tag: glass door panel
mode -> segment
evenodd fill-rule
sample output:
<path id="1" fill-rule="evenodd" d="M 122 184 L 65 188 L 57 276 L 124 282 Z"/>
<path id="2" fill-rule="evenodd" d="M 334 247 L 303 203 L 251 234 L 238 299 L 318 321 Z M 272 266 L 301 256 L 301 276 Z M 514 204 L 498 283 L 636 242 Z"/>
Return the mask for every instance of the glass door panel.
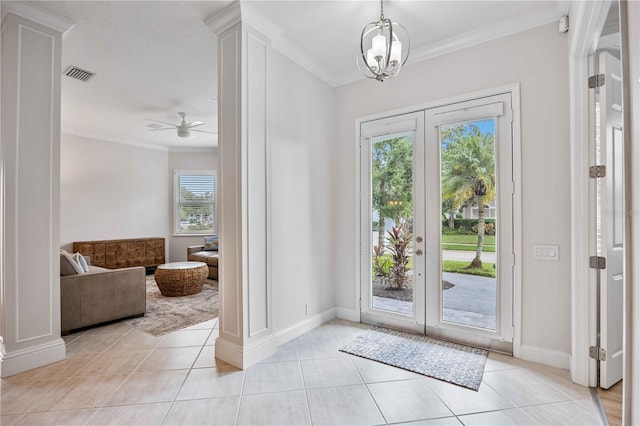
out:
<path id="1" fill-rule="evenodd" d="M 428 165 L 425 176 L 426 229 L 426 330 L 429 335 L 508 352 L 512 351 L 513 325 L 513 289 L 515 262 L 513 222 L 515 180 L 513 170 L 513 152 L 511 94 L 502 94 L 438 107 L 426 111 L 425 150 Z"/>
<path id="2" fill-rule="evenodd" d="M 424 223 L 415 219 L 424 217 L 424 113 L 418 112 L 363 123 L 361 127 L 361 250 L 361 319 L 365 322 L 424 333 L 425 278 L 423 249 Z"/>
<path id="3" fill-rule="evenodd" d="M 372 138 L 371 146 L 371 173 L 372 179 L 371 192 L 372 208 L 371 239 L 372 243 L 371 304 L 373 308 L 400 314 L 410 315 L 414 314 L 414 284 L 413 280 L 414 270 L 414 260 L 412 239 L 413 233 L 413 194 L 414 190 L 413 169 L 413 149 L 414 141 L 413 132 Z"/>
<path id="4" fill-rule="evenodd" d="M 443 322 L 496 331 L 497 291 L 496 244 L 497 219 L 495 153 L 495 123 L 493 117 L 464 123 L 445 124 L 439 127 L 441 175 L 441 215 L 443 219 L 441 229 L 442 286 L 440 296 L 441 317 Z"/>

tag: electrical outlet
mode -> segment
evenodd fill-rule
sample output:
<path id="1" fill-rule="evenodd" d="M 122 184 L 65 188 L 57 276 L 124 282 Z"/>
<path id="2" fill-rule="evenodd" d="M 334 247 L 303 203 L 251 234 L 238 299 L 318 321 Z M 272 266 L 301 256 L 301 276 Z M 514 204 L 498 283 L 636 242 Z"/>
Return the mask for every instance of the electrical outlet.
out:
<path id="1" fill-rule="evenodd" d="M 307 317 L 310 313 L 311 309 L 311 303 L 309 302 L 305 304 L 305 314 Z"/>
<path id="2" fill-rule="evenodd" d="M 534 259 L 538 260 L 553 261 L 559 261 L 559 245 L 534 245 Z"/>

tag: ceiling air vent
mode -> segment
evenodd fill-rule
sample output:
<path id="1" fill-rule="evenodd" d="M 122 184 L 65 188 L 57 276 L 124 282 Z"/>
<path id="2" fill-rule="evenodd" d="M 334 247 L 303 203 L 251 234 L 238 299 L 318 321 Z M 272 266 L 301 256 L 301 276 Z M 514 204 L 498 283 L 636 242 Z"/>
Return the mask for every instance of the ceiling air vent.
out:
<path id="1" fill-rule="evenodd" d="M 64 75 L 76 79 L 86 82 L 94 76 L 95 76 L 95 73 L 88 71 L 82 69 L 75 66 L 70 66 L 65 70 Z"/>

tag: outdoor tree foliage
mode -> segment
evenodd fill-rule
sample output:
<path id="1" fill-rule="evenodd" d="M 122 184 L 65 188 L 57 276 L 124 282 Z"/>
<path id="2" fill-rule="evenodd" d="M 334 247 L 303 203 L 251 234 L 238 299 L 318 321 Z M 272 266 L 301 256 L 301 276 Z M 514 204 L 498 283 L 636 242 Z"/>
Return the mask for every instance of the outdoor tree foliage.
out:
<path id="1" fill-rule="evenodd" d="M 442 191 L 443 201 L 451 204 L 454 211 L 458 209 L 475 198 L 478 207 L 477 246 L 476 254 L 469 267 L 482 268 L 481 254 L 484 241 L 485 227 L 485 205 L 495 199 L 495 173 L 494 136 L 489 133 L 482 133 L 477 125 L 465 124 L 441 129 L 442 173 Z"/>
<path id="2" fill-rule="evenodd" d="M 180 199 L 181 203 L 180 210 L 180 221 L 190 221 L 189 230 L 194 231 L 204 230 L 208 231 L 212 228 L 211 221 L 213 216 L 212 203 L 214 194 L 208 191 L 200 193 L 191 191 L 184 186 L 180 186 Z"/>
<path id="3" fill-rule="evenodd" d="M 399 137 L 374 143 L 372 148 L 372 198 L 373 210 L 378 212 L 379 216 L 378 225 L 378 246 L 383 248 L 385 235 L 385 220 L 389 218 L 394 220 L 396 224 L 403 223 L 409 223 L 413 213 L 412 197 L 413 193 L 413 150 L 412 141 L 406 137 Z"/>
<path id="4" fill-rule="evenodd" d="M 187 220 L 191 216 L 197 216 L 212 215 L 211 204 L 210 204 L 213 199 L 213 193 L 207 192 L 200 194 L 191 192 L 183 186 L 180 186 L 180 198 L 184 204 L 189 203 L 193 205 L 183 205 L 180 213 L 181 215 L 181 220 Z"/>

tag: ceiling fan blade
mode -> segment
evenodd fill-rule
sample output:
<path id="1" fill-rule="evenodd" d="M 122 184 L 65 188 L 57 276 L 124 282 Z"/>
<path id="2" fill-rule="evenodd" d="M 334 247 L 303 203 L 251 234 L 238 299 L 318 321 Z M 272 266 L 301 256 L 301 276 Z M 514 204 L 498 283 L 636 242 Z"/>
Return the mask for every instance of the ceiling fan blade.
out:
<path id="1" fill-rule="evenodd" d="M 180 125 L 178 125 L 171 123 L 158 120 L 152 119 L 146 119 L 149 121 L 160 123 L 167 125 L 174 126 L 172 127 L 177 127 Z"/>
<path id="2" fill-rule="evenodd" d="M 162 130 L 175 130 L 175 127 L 166 127 L 162 128 L 155 128 L 147 129 L 151 131 Z"/>
<path id="3" fill-rule="evenodd" d="M 189 123 L 189 127 L 191 127 L 191 128 L 205 124 L 205 122 L 199 121 L 196 121 Z"/>
<path id="4" fill-rule="evenodd" d="M 217 135 L 218 133 L 213 131 L 201 129 L 197 129 L 193 128 L 191 130 L 193 131 L 207 133 L 211 134 L 215 134 Z"/>

